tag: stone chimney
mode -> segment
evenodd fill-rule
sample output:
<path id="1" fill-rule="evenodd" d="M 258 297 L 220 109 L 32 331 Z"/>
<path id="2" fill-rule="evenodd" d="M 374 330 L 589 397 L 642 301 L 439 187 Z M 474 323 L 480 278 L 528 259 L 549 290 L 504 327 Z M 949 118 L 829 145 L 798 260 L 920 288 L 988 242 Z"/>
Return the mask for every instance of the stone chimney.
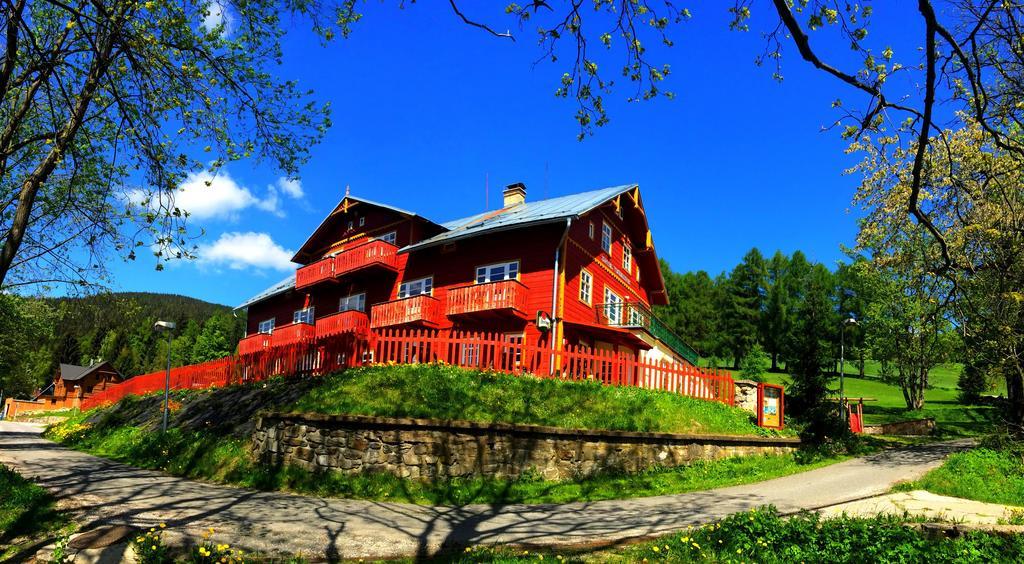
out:
<path id="1" fill-rule="evenodd" d="M 526 195 L 526 185 L 520 182 L 518 183 L 514 183 L 506 186 L 503 192 L 503 207 L 507 208 L 513 206 L 524 203 Z"/>

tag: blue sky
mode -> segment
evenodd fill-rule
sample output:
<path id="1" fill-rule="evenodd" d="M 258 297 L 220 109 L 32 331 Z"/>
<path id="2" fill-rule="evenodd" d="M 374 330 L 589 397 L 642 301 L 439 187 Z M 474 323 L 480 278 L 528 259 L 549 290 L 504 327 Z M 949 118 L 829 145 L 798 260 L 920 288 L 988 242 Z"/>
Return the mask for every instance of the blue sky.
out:
<path id="1" fill-rule="evenodd" d="M 529 29 L 518 32 L 518 43 L 494 38 L 461 24 L 447 9 L 422 3 L 400 10 L 390 4 L 368 3 L 352 37 L 323 47 L 297 22 L 287 35 L 281 76 L 296 79 L 332 104 L 334 125 L 302 171 L 301 186 L 280 184 L 277 170 L 247 162 L 230 164 L 215 197 L 201 196 L 195 205 L 204 209 L 194 223 L 205 230 L 199 261 L 177 264 L 157 273 L 151 260 L 112 264 L 115 290 L 174 292 L 234 306 L 292 271 L 286 260 L 350 186 L 353 194 L 411 209 L 441 222 L 485 209 L 485 176 L 490 182 L 489 208 L 498 207 L 502 185 L 520 180 L 527 185 L 529 200 L 632 182 L 640 183 L 659 254 L 678 271 L 705 269 L 713 274 L 731 268 L 753 245 L 765 252 L 803 250 L 811 259 L 831 264 L 843 257 L 838 246 L 853 243 L 857 215 L 848 211 L 857 180 L 841 173 L 854 162 L 837 133 L 820 131 L 838 117 L 830 104 L 837 97 L 854 102 L 853 93 L 801 61 L 787 48 L 781 84 L 752 62 L 764 47 L 757 16 L 751 33 L 729 32 L 725 3 L 691 9 L 694 19 L 673 31 L 676 46 L 651 58 L 672 65 L 673 73 L 666 85 L 677 99 L 628 104 L 625 84 L 606 100 L 612 122 L 582 142 L 576 141 L 575 105 L 552 95 L 565 68 L 561 63 L 531 65 L 539 53 Z M 903 30 L 897 19 L 878 13 L 876 31 Z M 495 27 L 507 27 L 498 9 Z M 897 9 L 913 9 L 910 3 L 898 2 Z"/>

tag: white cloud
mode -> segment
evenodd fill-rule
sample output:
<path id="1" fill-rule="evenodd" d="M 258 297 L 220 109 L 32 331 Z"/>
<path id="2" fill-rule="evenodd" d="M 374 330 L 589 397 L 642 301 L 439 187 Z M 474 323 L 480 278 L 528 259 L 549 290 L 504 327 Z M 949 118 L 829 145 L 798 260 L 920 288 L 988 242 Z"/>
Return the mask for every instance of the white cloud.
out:
<path id="1" fill-rule="evenodd" d="M 297 267 L 290 260 L 294 252 L 275 243 L 269 234 L 253 232 L 230 232 L 222 234 L 213 244 L 200 246 L 197 252 L 198 260 L 201 265 L 224 266 L 236 270 L 253 269 L 269 269 L 287 271 L 293 270 Z"/>
<path id="2" fill-rule="evenodd" d="M 195 219 L 204 219 L 218 217 L 231 217 L 239 211 L 259 203 L 259 199 L 253 195 L 251 191 L 235 182 L 225 170 L 214 175 L 207 171 L 191 173 L 175 192 L 174 203 L 176 207 L 188 211 Z"/>
<path id="3" fill-rule="evenodd" d="M 202 220 L 215 218 L 232 220 L 237 218 L 239 212 L 251 207 L 255 207 L 281 217 L 285 215 L 280 205 L 281 201 L 277 189 L 274 185 L 269 185 L 265 198 L 258 197 L 249 189 L 235 181 L 227 171 L 220 171 L 215 175 L 207 171 L 189 174 L 174 193 L 174 206 L 189 213 L 193 219 Z M 127 195 L 128 201 L 139 206 L 149 194 L 141 190 L 134 190 Z M 152 201 L 149 205 L 155 209 L 159 206 L 158 202 Z M 290 187 L 286 190 L 295 190 Z"/>
<path id="4" fill-rule="evenodd" d="M 212 31 L 223 23 L 225 33 L 230 33 L 232 21 L 232 17 L 226 6 L 220 0 L 215 0 L 206 7 L 206 12 L 201 23 L 202 27 L 208 32 Z"/>
<path id="5" fill-rule="evenodd" d="M 302 186 L 300 181 L 296 179 L 291 179 L 284 177 L 278 177 L 276 184 L 280 191 L 295 199 L 302 198 L 304 194 Z"/>

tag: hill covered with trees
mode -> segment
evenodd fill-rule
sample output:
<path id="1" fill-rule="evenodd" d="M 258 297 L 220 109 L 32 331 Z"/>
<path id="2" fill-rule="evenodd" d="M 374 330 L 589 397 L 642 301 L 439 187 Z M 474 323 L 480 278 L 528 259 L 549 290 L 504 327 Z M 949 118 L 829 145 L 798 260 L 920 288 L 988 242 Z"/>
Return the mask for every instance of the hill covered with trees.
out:
<path id="1" fill-rule="evenodd" d="M 46 384 L 53 376 L 59 363 L 88 364 L 99 359 L 108 360 L 127 377 L 164 368 L 167 356 L 166 338 L 152 331 L 156 320 L 174 321 L 178 326 L 171 348 L 172 365 L 177 366 L 210 360 L 233 353 L 244 331 L 245 321 L 244 314 L 234 315 L 231 308 L 180 295 L 130 292 L 98 294 L 82 297 L 42 298 L 26 298 L 14 295 L 0 295 L 0 389 L 5 395 L 25 395 Z"/>

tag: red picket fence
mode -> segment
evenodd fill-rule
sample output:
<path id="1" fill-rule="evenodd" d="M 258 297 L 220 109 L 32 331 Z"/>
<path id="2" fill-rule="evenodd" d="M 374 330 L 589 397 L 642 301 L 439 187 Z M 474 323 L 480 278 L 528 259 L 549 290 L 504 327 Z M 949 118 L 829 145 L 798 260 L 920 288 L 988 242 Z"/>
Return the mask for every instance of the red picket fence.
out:
<path id="1" fill-rule="evenodd" d="M 316 376 L 355 366 L 370 364 L 410 364 L 435 362 L 512 374 L 528 374 L 576 381 L 591 380 L 614 386 L 630 386 L 676 393 L 681 395 L 734 405 L 733 381 L 728 371 L 706 370 L 689 365 L 650 360 L 643 354 L 636 355 L 571 346 L 555 352 L 543 344 L 527 342 L 522 338 L 496 333 L 445 332 L 432 330 L 383 329 L 369 333 L 349 332 L 321 339 L 265 348 L 200 364 L 174 368 L 171 372 L 171 389 L 193 389 L 259 381 L 276 376 Z M 83 410 L 118 401 L 128 395 L 150 393 L 164 388 L 165 373 L 160 371 L 135 377 L 98 393 L 82 402 Z"/>

